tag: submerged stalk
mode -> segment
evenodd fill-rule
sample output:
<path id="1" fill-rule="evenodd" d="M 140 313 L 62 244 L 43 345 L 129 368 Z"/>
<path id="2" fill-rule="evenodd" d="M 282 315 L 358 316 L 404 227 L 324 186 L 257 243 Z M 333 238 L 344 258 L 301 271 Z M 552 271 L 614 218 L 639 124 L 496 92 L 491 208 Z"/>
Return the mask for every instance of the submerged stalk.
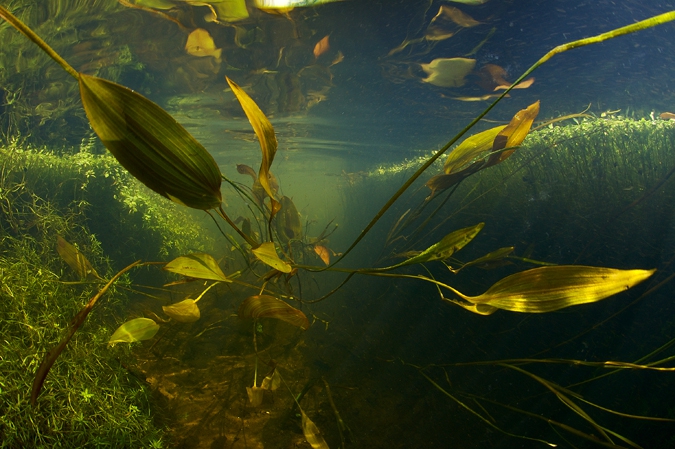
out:
<path id="1" fill-rule="evenodd" d="M 605 41 L 620 36 L 643 30 L 675 20 L 675 10 L 632 24 L 594 36 L 559 45 L 548 52 L 526 71 L 491 104 L 455 136 L 424 163 L 396 192 L 383 206 L 343 254 L 334 261 L 330 266 L 337 264 L 358 244 L 398 199 L 424 172 L 444 154 L 462 137 L 487 114 L 516 86 L 535 70 L 554 56 L 572 49 Z M 324 271 L 329 267 L 325 267 L 315 271 Z"/>
<path id="2" fill-rule="evenodd" d="M 46 53 L 74 78 L 79 79 L 79 73 L 59 55 L 43 40 L 26 25 L 9 11 L 7 9 L 0 5 L 0 16 L 16 29 L 39 47 Z"/>

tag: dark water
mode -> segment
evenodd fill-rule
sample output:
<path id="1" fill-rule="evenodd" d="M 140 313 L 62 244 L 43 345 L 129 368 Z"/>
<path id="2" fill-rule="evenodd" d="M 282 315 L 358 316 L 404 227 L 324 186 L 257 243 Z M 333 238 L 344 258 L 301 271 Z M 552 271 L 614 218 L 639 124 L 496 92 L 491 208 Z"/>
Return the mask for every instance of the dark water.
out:
<path id="1" fill-rule="evenodd" d="M 532 87 L 511 92 L 470 134 L 508 122 L 517 111 L 539 100 L 542 108 L 535 123 L 583 111 L 589 116 L 545 127 L 508 161 L 464 180 L 434 215 L 443 198 L 436 198 L 393 244 L 386 239 L 401 216 L 413 213 L 429 194 L 423 183 L 442 169 L 437 164 L 417 181 L 338 267 L 353 268 L 392 265 L 406 251 L 423 250 L 454 230 L 484 222 L 484 231 L 457 256 L 463 263 L 505 246 L 513 246 L 515 258 L 453 275 L 439 262 L 395 272 L 432 277 L 470 295 L 479 295 L 503 277 L 547 263 L 659 270 L 648 282 L 603 301 L 539 315 L 505 311 L 482 317 L 442 300 L 432 282 L 357 275 L 329 299 L 312 303 L 344 281 L 345 274 L 302 272 L 286 285 L 282 278 L 264 284 L 278 295 L 294 295 L 307 302 L 292 302 L 310 318 L 311 327 L 303 332 L 275 320 L 264 320 L 256 341 L 262 378 L 276 364 L 295 396 L 304 391 L 300 405 L 321 430 L 330 447 L 447 448 L 512 448 L 547 447 L 540 439 L 563 448 L 630 446 L 612 431 L 648 449 L 675 446 L 673 421 L 639 420 L 635 415 L 675 419 L 673 372 L 647 369 L 647 365 L 671 367 L 674 314 L 672 281 L 675 244 L 672 173 L 675 162 L 675 126 L 657 117 L 675 108 L 673 23 L 557 55 L 535 72 Z M 441 147 L 488 105 L 487 101 L 460 101 L 456 97 L 480 97 L 495 92 L 481 84 L 480 70 L 489 64 L 502 67 L 505 80 L 512 81 L 555 46 L 617 28 L 674 9 L 673 1 L 490 0 L 479 6 L 443 1 L 339 1 L 270 16 L 250 6 L 251 18 L 221 25 L 204 20 L 210 9 L 178 2 L 168 16 L 101 2 L 25 3 L 15 9 L 78 70 L 121 82 L 163 106 L 205 146 L 228 178 L 250 184 L 249 177 L 237 173 L 236 163 L 259 167 L 259 144 L 225 80 L 226 75 L 246 89 L 273 123 L 280 146 L 272 169 L 280 182 L 280 193 L 292 198 L 306 227 L 297 263 L 320 265 L 308 236 L 317 237 L 332 219 L 339 226 L 324 245 L 343 253 L 385 202 L 432 151 Z M 199 322 L 170 329 L 161 339 L 136 345 L 134 372 L 157 397 L 152 412 L 167 426 L 167 447 L 282 448 L 307 446 L 292 398 L 285 385 L 252 408 L 245 397 L 256 363 L 249 324 L 232 318 L 250 291 L 242 285 L 228 285 L 208 299 Z M 73 82 L 16 35 L 0 52 L 0 121 L 5 141 L 20 135 L 28 144 L 47 145 L 56 153 L 72 154 L 90 133 Z M 444 87 L 426 83 L 422 64 L 453 56 L 476 59 L 462 87 Z M 231 244 L 218 236 L 212 252 L 231 273 L 241 268 L 243 281 L 260 286 L 266 270 L 248 271 Z M 423 40 L 441 7 L 454 7 L 482 23 L 467 28 L 445 19 L 440 31 L 455 33 L 445 40 Z M 197 28 L 206 29 L 222 52 L 220 59 L 188 55 L 184 48 L 188 33 Z M 88 225 L 111 255 L 120 241 L 106 235 L 107 217 L 90 216 Z M 231 216 L 250 214 L 245 201 L 223 187 Z M 162 313 L 158 304 L 135 299 L 133 313 Z M 634 363 L 640 367 L 616 371 L 601 364 L 608 361 Z M 329 35 L 330 48 L 314 57 L 315 44 Z M 349 428 L 339 428 L 336 410 Z M 120 324 L 129 310 L 116 311 Z M 585 400 L 625 416 L 592 407 Z M 579 416 L 587 412 L 597 425 Z M 3 37 L 15 31 L 0 27 Z M 422 231 L 413 232 L 429 216 Z"/>

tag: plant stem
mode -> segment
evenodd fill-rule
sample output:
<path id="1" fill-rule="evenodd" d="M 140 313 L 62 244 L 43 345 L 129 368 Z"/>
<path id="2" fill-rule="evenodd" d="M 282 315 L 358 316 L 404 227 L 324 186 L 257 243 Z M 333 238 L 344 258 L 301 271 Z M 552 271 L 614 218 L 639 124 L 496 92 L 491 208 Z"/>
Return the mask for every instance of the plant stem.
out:
<path id="1" fill-rule="evenodd" d="M 0 16 L 16 29 L 37 45 L 72 76 L 77 79 L 79 79 L 79 73 L 71 66 L 59 55 L 44 41 L 25 24 L 5 8 L 0 5 Z"/>

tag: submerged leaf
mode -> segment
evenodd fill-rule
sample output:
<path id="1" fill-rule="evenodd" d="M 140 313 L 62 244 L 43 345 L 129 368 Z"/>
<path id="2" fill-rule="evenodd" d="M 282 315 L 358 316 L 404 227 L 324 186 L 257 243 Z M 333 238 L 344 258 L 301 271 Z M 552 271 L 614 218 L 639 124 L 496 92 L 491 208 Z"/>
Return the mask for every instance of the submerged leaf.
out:
<path id="1" fill-rule="evenodd" d="M 439 58 L 433 60 L 427 64 L 421 64 L 421 68 L 428 74 L 427 78 L 422 79 L 422 81 L 436 86 L 445 87 L 462 87 L 465 83 L 465 78 L 474 68 L 476 61 L 475 59 L 459 58 Z"/>
<path id="2" fill-rule="evenodd" d="M 281 383 L 281 376 L 275 368 L 273 373 L 263 379 L 261 386 L 261 388 L 267 390 L 274 391 L 280 387 Z"/>
<path id="3" fill-rule="evenodd" d="M 217 261 L 210 255 L 203 253 L 196 253 L 185 256 L 180 256 L 165 265 L 164 269 L 168 271 L 192 278 L 212 280 L 226 282 L 231 282 L 222 271 L 219 266 Z"/>
<path id="4" fill-rule="evenodd" d="M 444 173 L 449 174 L 458 171 L 466 165 L 470 163 L 483 153 L 492 149 L 494 141 L 498 134 L 505 129 L 507 125 L 502 125 L 478 133 L 469 137 L 451 151 L 444 165 Z"/>
<path id="5" fill-rule="evenodd" d="M 313 422 L 305 413 L 301 408 L 303 434 L 307 441 L 313 449 L 330 449 L 326 442 L 317 426 Z"/>
<path id="6" fill-rule="evenodd" d="M 161 195 L 192 208 L 207 210 L 218 207 L 222 199 L 220 191 L 221 173 L 213 157 L 179 124 L 159 106 L 134 91 L 112 82 L 80 73 L 78 77 L 83 105 L 92 127 L 103 143 L 120 163 L 135 177 L 148 187 Z"/>
<path id="7" fill-rule="evenodd" d="M 288 196 L 283 196 L 279 201 L 281 208 L 279 212 L 275 217 L 277 233 L 281 242 L 285 244 L 292 240 L 299 240 L 302 236 L 302 227 L 301 218 L 292 200 Z"/>
<path id="8" fill-rule="evenodd" d="M 539 313 L 549 312 L 575 305 L 595 302 L 628 289 L 650 277 L 657 270 L 625 270 L 608 268 L 570 265 L 540 267 L 511 275 L 497 282 L 484 294 L 474 297 L 462 296 L 463 299 L 475 304 L 484 304 L 501 309 L 518 312 Z"/>
<path id="9" fill-rule="evenodd" d="M 226 78 L 232 90 L 243 109 L 258 138 L 262 153 L 262 160 L 258 176 L 258 180 L 270 198 L 274 201 L 274 197 L 276 193 L 272 188 L 269 181 L 269 171 L 276 153 L 277 147 L 277 140 L 272 126 L 270 122 L 251 97 L 233 81 L 228 78 Z"/>
<path id="10" fill-rule="evenodd" d="M 524 140 L 529 132 L 534 120 L 538 116 L 540 102 L 537 101 L 526 108 L 521 110 L 516 113 L 508 125 L 495 137 L 492 148 L 493 153 L 488 159 L 486 167 L 498 164 L 502 162 L 514 152 L 516 147 L 520 145 Z M 514 148 L 510 150 L 500 152 L 498 151 L 507 148 Z"/>
<path id="11" fill-rule="evenodd" d="M 129 343 L 146 340 L 153 338 L 159 329 L 159 325 L 154 320 L 147 318 L 137 318 L 126 322 L 117 329 L 110 338 L 109 345 L 112 345 L 116 343 Z"/>
<path id="12" fill-rule="evenodd" d="M 388 269 L 419 263 L 422 263 L 430 261 L 447 259 L 455 253 L 471 242 L 482 229 L 485 223 L 479 223 L 477 225 L 457 230 L 447 235 L 439 242 L 431 246 L 419 254 L 389 268 Z"/>
<path id="13" fill-rule="evenodd" d="M 171 318 L 177 322 L 188 323 L 195 322 L 200 319 L 200 310 L 195 300 L 188 298 L 184 300 L 168 306 L 162 306 L 163 311 Z"/>
<path id="14" fill-rule="evenodd" d="M 222 49 L 216 48 L 215 44 L 213 39 L 206 29 L 197 28 L 188 35 L 187 42 L 185 46 L 185 49 L 188 54 L 199 57 L 213 56 L 217 62 L 220 62 Z"/>
<path id="15" fill-rule="evenodd" d="M 246 387 L 247 394 L 252 407 L 257 407 L 261 405 L 263 400 L 263 396 L 264 388 L 255 386 L 251 387 Z"/>
<path id="16" fill-rule="evenodd" d="M 327 35 L 321 39 L 315 46 L 313 50 L 313 53 L 315 57 L 316 58 L 328 51 L 330 48 L 329 39 L 329 35 Z"/>
<path id="17" fill-rule="evenodd" d="M 101 279 L 98 274 L 84 255 L 74 246 L 60 236 L 57 236 L 57 252 L 61 257 L 80 277 L 82 279 L 90 278 Z"/>
<path id="18" fill-rule="evenodd" d="M 253 254 L 262 262 L 279 271 L 285 273 L 290 273 L 292 269 L 291 265 L 279 258 L 275 246 L 273 242 L 266 242 L 261 244 L 256 248 L 252 249 Z"/>
<path id="19" fill-rule="evenodd" d="M 319 245 L 314 245 L 314 251 L 321 259 L 324 263 L 326 265 L 330 265 L 330 255 L 329 251 L 325 246 Z"/>
<path id="20" fill-rule="evenodd" d="M 249 297 L 239 306 L 238 315 L 241 318 L 259 318 L 266 317 L 279 319 L 287 322 L 304 330 L 309 329 L 309 321 L 303 312 L 291 306 L 285 302 L 275 297 L 267 295 L 258 295 Z"/>

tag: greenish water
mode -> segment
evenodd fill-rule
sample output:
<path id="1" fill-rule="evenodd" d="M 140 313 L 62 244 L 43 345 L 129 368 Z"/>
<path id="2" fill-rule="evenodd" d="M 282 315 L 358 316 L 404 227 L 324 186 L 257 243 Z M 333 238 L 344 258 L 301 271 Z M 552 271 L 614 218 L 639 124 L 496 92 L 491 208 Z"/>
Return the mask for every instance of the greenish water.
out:
<path id="1" fill-rule="evenodd" d="M 672 390 L 675 122 L 661 113 L 672 112 L 673 23 L 554 57 L 533 74 L 533 85 L 513 91 L 463 138 L 508 123 L 520 111 L 540 100 L 541 108 L 529 134 L 514 154 L 490 168 L 483 166 L 493 140 L 461 166 L 470 174 L 433 197 L 425 183 L 443 171 L 444 156 L 416 180 L 357 245 L 347 252 L 380 209 L 434 152 L 440 148 L 490 103 L 478 98 L 491 94 L 498 80 L 485 81 L 489 64 L 510 82 L 555 45 L 613 29 L 669 10 L 668 2 L 522 2 L 492 0 L 475 6 L 459 1 L 332 2 L 290 11 L 265 11 L 250 3 L 17 1 L 2 4 L 24 20 L 80 72 L 118 82 L 160 104 L 205 147 L 224 177 L 222 214 L 190 209 L 148 190 L 110 155 L 91 129 L 81 105 L 77 83 L 23 36 L 3 22 L 0 25 L 0 448 L 60 447 L 164 448 L 672 447 L 675 412 L 667 394 Z M 509 276 L 535 269 L 555 272 L 557 266 L 607 267 L 620 270 L 656 269 L 644 282 L 617 282 L 616 294 L 599 296 L 610 275 L 584 271 L 599 286 L 589 294 L 543 273 L 544 284 L 524 293 L 530 305 L 555 288 L 569 292 L 568 303 L 587 303 L 525 314 L 510 302 L 487 316 L 472 312 L 470 300 Z M 232 78 L 268 116 L 279 144 L 271 169 L 278 183 L 279 214 L 270 220 L 270 203 L 256 179 L 262 156 L 258 139 L 224 77 Z M 434 59 L 462 57 L 476 60 L 461 86 L 432 84 L 429 66 Z M 474 239 L 422 254 L 450 233 L 482 223 L 485 225 Z M 42 365 L 74 327 L 79 327 L 47 375 L 36 397 L 34 380 Z M 136 261 L 146 262 L 120 277 L 98 301 L 85 321 L 80 310 L 120 271 Z M 255 245 L 274 240 L 279 263 L 256 255 Z M 128 329 L 126 341 L 108 344 L 116 328 Z M 142 317 L 147 335 L 124 324 Z M 501 248 L 514 247 L 507 257 L 483 257 Z M 422 263 L 384 270 L 414 256 Z M 517 292 L 534 282 L 523 277 L 511 287 Z M 348 255 L 325 271 L 324 259 Z M 85 258 L 99 276 L 81 272 Z M 199 48 L 189 45 L 201 29 Z M 322 441 L 301 414 L 316 425 Z"/>

